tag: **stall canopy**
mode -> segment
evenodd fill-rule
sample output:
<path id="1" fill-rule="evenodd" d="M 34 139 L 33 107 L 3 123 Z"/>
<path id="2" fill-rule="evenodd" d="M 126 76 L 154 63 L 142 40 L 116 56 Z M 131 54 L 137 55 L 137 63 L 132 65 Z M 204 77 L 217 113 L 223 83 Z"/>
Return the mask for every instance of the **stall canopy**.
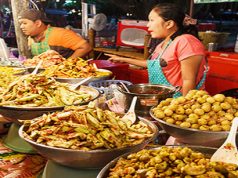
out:
<path id="1" fill-rule="evenodd" d="M 215 3 L 228 2 L 238 2 L 238 0 L 194 0 L 195 5 L 196 4 L 203 3 Z"/>

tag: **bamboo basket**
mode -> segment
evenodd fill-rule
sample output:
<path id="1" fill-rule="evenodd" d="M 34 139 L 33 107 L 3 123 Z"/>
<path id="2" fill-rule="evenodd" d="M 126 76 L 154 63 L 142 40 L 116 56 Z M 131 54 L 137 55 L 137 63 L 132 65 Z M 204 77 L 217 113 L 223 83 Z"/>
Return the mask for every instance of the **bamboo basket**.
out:
<path id="1" fill-rule="evenodd" d="M 212 43 L 216 44 L 217 48 L 219 48 L 225 43 L 226 43 L 228 37 L 230 33 L 222 32 L 199 32 L 199 37 L 202 42 L 206 48 L 207 50 L 208 48 L 208 44 L 211 43 Z"/>

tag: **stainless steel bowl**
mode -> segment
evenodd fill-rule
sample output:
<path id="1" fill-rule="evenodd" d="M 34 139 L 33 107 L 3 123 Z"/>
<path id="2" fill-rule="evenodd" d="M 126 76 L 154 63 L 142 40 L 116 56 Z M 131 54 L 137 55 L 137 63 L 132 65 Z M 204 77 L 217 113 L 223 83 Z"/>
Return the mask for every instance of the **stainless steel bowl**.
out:
<path id="1" fill-rule="evenodd" d="M 138 97 L 135 110 L 136 114 L 140 115 L 141 116 L 149 116 L 149 111 L 152 106 L 154 106 L 158 105 L 159 102 L 167 98 L 169 98 L 173 97 L 173 95 L 179 88 L 164 85 L 146 84 L 133 84 L 135 85 L 131 85 L 127 86 L 130 92 L 125 91 L 125 90 L 121 88 L 117 89 L 124 94 L 125 94 L 126 98 L 125 104 L 126 106 L 127 111 L 129 108 L 133 97 L 136 96 Z"/>
<path id="2" fill-rule="evenodd" d="M 124 158 L 128 156 L 129 154 L 133 153 L 132 151 L 131 153 L 127 153 L 123 155 L 118 157 L 107 164 L 99 173 L 96 178 L 107 178 L 109 174 L 111 168 L 113 168 L 116 164 L 119 159 L 123 157 Z M 188 147 L 195 151 L 201 152 L 202 153 L 208 156 L 209 157 L 217 150 L 214 148 L 209 147 L 195 146 L 186 146 Z M 151 148 L 146 148 L 149 149 L 158 149 L 161 147 L 153 147 Z M 174 147 L 178 147 L 176 146 L 171 146 Z M 171 147 L 170 145 L 169 147 Z"/>
<path id="3" fill-rule="evenodd" d="M 69 167 L 82 168 L 87 168 L 91 169 L 100 168 L 104 166 L 113 159 L 123 154 L 133 151 L 137 151 L 144 148 L 148 143 L 157 137 L 158 129 L 156 125 L 149 121 L 145 119 L 141 119 L 141 121 L 148 125 L 153 132 L 154 133 L 152 137 L 147 139 L 143 142 L 139 144 L 134 146 L 117 149 L 106 149 L 86 151 L 80 150 L 76 150 L 59 148 L 45 145 L 37 143 L 24 137 L 23 135 L 24 125 L 20 126 L 19 133 L 20 137 L 27 141 L 28 143 L 32 145 L 35 150 L 40 154 L 49 159 L 55 162 Z"/>
<path id="4" fill-rule="evenodd" d="M 19 123 L 18 120 L 27 120 L 35 118 L 40 116 L 44 114 L 45 113 L 49 113 L 61 110 L 63 110 L 64 106 L 46 107 L 30 107 L 12 106 L 0 106 L 0 114 L 4 116 L 5 117 L 9 118 L 14 122 Z M 85 86 L 81 86 L 79 90 L 81 91 L 85 91 L 90 94 L 92 95 L 92 99 L 90 101 L 91 101 L 99 97 L 100 94 L 99 91 L 92 87 Z M 81 105 L 89 103 L 89 100 L 88 102 L 81 103 Z"/>
<path id="5" fill-rule="evenodd" d="M 84 83 L 84 85 L 86 85 L 93 81 L 100 80 L 105 80 L 110 79 L 110 78 L 112 74 L 112 72 L 108 70 L 104 69 L 98 69 L 99 71 L 104 72 L 108 72 L 108 75 L 103 76 L 99 77 L 92 77 L 91 79 Z M 59 82 L 73 84 L 77 83 L 85 79 L 86 78 L 63 78 L 55 77 L 55 80 Z"/>
<path id="6" fill-rule="evenodd" d="M 225 131 L 213 132 L 215 131 L 204 131 L 196 129 L 188 128 L 183 128 L 173 124 L 168 123 L 162 120 L 155 117 L 155 114 L 154 116 L 151 110 L 150 113 L 150 114 L 153 119 L 155 119 L 162 128 L 164 130 L 170 135 L 176 138 L 176 142 L 183 144 L 195 145 L 204 146 L 215 147 L 219 147 L 223 144 L 227 137 L 229 132 Z M 237 136 L 237 140 L 238 142 L 238 138 Z"/>

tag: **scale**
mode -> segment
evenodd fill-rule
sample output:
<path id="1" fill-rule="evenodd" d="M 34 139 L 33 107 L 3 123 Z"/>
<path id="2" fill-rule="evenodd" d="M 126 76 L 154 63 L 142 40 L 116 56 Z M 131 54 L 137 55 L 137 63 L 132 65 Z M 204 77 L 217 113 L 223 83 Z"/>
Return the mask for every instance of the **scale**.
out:
<path id="1" fill-rule="evenodd" d="M 29 143 L 28 143 L 19 136 L 18 131 L 20 127 L 18 124 L 13 122 L 10 127 L 8 133 L 3 139 L 3 144 L 7 147 L 17 152 L 24 153 L 36 154 L 36 152 Z"/>

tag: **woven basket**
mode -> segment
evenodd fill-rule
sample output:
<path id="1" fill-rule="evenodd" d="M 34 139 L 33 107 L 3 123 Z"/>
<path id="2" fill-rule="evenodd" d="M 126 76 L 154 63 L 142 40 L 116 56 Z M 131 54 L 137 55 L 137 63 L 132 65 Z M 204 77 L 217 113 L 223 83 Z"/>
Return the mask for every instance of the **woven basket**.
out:
<path id="1" fill-rule="evenodd" d="M 209 43 L 213 43 L 217 45 L 218 49 L 219 48 L 226 43 L 228 37 L 230 33 L 220 32 L 199 32 L 199 37 L 202 41 L 202 42 L 206 48 L 207 49 L 208 49 L 208 45 Z"/>

